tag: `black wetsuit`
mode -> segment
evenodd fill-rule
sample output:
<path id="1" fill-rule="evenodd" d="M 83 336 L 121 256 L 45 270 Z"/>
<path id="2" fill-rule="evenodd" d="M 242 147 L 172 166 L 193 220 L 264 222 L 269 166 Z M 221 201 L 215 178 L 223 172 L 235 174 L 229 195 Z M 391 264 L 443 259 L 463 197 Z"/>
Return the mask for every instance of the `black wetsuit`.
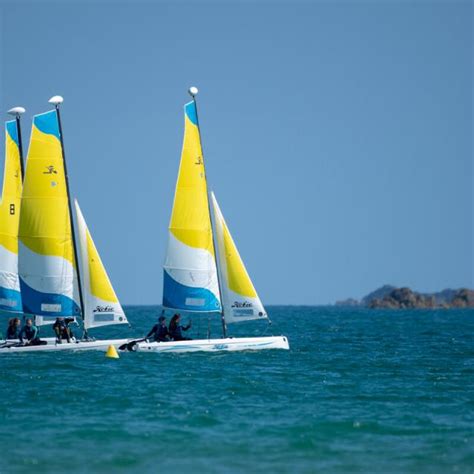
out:
<path id="1" fill-rule="evenodd" d="M 9 326 L 7 329 L 6 335 L 6 339 L 19 339 L 20 330 L 19 330 L 18 326 Z"/>
<path id="2" fill-rule="evenodd" d="M 185 337 L 182 335 L 182 331 L 187 331 L 191 326 L 189 325 L 185 326 L 177 325 L 173 328 L 170 324 L 169 333 L 170 337 L 175 341 L 186 340 L 190 340 L 190 338 Z"/>
<path id="3" fill-rule="evenodd" d="M 66 318 L 63 320 L 56 320 L 52 327 L 56 335 L 59 343 L 62 339 L 66 339 L 69 344 L 73 336 L 72 332 L 68 325 L 70 322 L 74 321 L 74 318 Z"/>
<path id="4" fill-rule="evenodd" d="M 161 325 L 161 323 L 157 323 L 159 324 L 155 324 L 146 337 L 147 338 L 153 336 L 154 340 L 154 341 L 158 341 L 162 342 L 169 341 L 169 333 L 168 329 L 165 325 Z"/>
<path id="5" fill-rule="evenodd" d="M 19 338 L 21 343 L 23 343 L 25 338 L 27 340 L 29 345 L 43 345 L 48 343 L 45 341 L 40 340 L 38 336 L 38 329 L 35 325 L 30 326 L 24 325 L 19 334 Z"/>

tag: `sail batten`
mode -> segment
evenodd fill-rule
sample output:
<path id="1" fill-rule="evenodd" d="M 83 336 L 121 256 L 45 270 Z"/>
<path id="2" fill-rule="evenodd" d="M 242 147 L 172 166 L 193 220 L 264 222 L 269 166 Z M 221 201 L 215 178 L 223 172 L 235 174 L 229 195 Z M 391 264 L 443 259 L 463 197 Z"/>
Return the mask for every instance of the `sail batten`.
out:
<path id="1" fill-rule="evenodd" d="M 164 267 L 163 306 L 168 309 L 197 312 L 219 312 L 221 308 L 208 198 L 205 170 L 195 102 L 193 101 L 185 105 L 185 127 L 183 145 L 169 229 L 168 247 Z"/>
<path id="2" fill-rule="evenodd" d="M 22 181 L 20 143 L 18 123 L 15 119 L 5 123 L 5 161 L 3 186 L 0 204 L 0 310 L 11 312 L 22 312 L 22 303 L 18 270 L 18 233 L 20 214 L 20 207 L 22 188 Z"/>
<path id="3" fill-rule="evenodd" d="M 39 316 L 38 321 L 48 321 L 60 316 L 79 316 L 81 311 L 76 262 L 74 253 L 69 202 L 59 124 L 56 110 L 34 116 L 28 154 L 21 204 L 19 232 L 19 271 L 24 313 Z"/>
<path id="4" fill-rule="evenodd" d="M 219 259 L 219 273 L 221 293 L 225 320 L 227 324 L 232 323 L 251 320 L 264 319 L 268 317 L 257 293 L 231 235 L 222 213 L 213 192 L 211 194 L 214 216 L 216 242 Z"/>

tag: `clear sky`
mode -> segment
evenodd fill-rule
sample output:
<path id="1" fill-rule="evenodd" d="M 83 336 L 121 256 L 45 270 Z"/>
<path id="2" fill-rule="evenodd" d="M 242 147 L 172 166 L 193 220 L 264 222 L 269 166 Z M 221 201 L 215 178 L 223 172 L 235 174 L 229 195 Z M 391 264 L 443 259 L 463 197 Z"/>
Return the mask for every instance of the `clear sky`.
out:
<path id="1" fill-rule="evenodd" d="M 113 283 L 123 303 L 161 303 L 162 266 L 183 134 L 183 104 L 188 100 L 187 89 L 191 84 L 200 87 L 198 101 L 208 179 L 264 303 L 321 304 L 350 296 L 359 297 L 386 282 L 426 290 L 474 285 L 473 226 L 473 153 L 472 130 L 473 89 L 472 2 L 401 2 L 226 3 L 165 3 L 121 2 L 82 3 L 4 2 L 0 5 L 1 45 L 0 103 L 2 111 L 19 104 L 28 109 L 23 121 L 25 149 L 29 138 L 31 115 L 48 110 L 47 98 L 58 93 L 64 96 L 63 127 L 72 193 L 77 197 Z"/>

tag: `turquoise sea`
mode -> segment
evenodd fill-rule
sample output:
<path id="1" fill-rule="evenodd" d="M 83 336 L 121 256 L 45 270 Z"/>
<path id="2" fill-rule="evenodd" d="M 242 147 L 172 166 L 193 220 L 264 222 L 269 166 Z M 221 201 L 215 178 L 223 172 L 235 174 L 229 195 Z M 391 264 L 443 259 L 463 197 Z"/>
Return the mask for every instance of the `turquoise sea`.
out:
<path id="1" fill-rule="evenodd" d="M 265 351 L 252 353 L 176 354 L 125 353 L 117 360 L 105 358 L 102 352 L 58 354 L 13 354 L 0 357 L 0 472 L 70 472 L 181 472 L 238 473 L 243 472 L 324 473 L 474 473 L 474 310 L 413 311 L 377 311 L 324 307 L 269 307 L 274 324 L 268 333 L 288 335 L 292 351 Z M 132 335 L 143 334 L 157 317 L 159 307 L 129 307 L 127 313 L 134 326 Z M 96 335 L 128 337 L 127 328 L 119 327 L 96 331 Z M 234 334 L 252 334 L 262 329 L 262 325 L 249 323 L 234 329 Z M 194 336 L 206 334 L 207 321 L 194 318 Z M 216 323 L 211 331 L 217 337 L 219 327 Z"/>

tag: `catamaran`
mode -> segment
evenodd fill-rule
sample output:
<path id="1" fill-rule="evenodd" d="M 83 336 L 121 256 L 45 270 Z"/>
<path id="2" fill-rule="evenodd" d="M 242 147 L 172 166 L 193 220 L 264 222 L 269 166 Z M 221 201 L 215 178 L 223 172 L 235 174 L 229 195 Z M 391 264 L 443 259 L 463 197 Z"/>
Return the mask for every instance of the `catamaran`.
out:
<path id="1" fill-rule="evenodd" d="M 83 336 L 68 343 L 51 338 L 41 339 L 47 343 L 43 345 L 22 345 L 15 341 L 4 341 L 0 345 L 0 353 L 16 352 L 79 350 L 97 349 L 106 350 L 109 345 L 120 346 L 130 339 L 95 340 L 88 335 L 88 329 L 113 324 L 129 324 L 100 258 L 77 201 L 75 207 L 78 226 L 78 240 L 75 233 L 64 147 L 59 106 L 63 101 L 62 97 L 56 96 L 48 101 L 55 106 L 53 110 L 34 116 L 22 192 L 21 178 L 17 178 L 12 199 L 8 200 L 9 206 L 20 207 L 19 220 L 11 224 L 10 237 L 12 260 L 18 266 L 15 274 L 13 263 L 10 271 L 12 292 L 6 291 L 4 282 L 8 275 L 4 250 L 0 250 L 0 308 L 18 312 L 33 318 L 37 326 L 51 324 L 59 317 L 72 317 L 77 320 L 82 319 L 84 331 Z M 7 122 L 7 141 L 6 164 L 9 168 L 21 161 L 21 148 L 12 125 Z M 5 248 L 6 234 L 0 226 L 0 249 Z M 13 181 L 12 174 L 6 172 L 4 186 L 11 186 Z M 6 196 L 10 197 L 8 192 L 3 196 L 2 207 Z"/>
<path id="2" fill-rule="evenodd" d="M 227 325 L 244 321 L 269 319 L 236 247 L 214 194 L 210 195 L 214 214 L 214 226 L 212 225 L 206 174 L 202 149 L 196 102 L 197 88 L 193 87 L 188 90 L 193 100 L 185 105 L 185 126 L 183 147 L 169 229 L 168 246 L 164 268 L 163 311 L 221 315 L 223 338 L 157 342 L 139 341 L 123 345 L 121 349 L 164 352 L 225 351 L 273 349 L 289 349 L 288 339 L 282 336 L 246 337 L 227 337 Z M 217 245 L 218 259 L 215 254 L 215 241 Z"/>

